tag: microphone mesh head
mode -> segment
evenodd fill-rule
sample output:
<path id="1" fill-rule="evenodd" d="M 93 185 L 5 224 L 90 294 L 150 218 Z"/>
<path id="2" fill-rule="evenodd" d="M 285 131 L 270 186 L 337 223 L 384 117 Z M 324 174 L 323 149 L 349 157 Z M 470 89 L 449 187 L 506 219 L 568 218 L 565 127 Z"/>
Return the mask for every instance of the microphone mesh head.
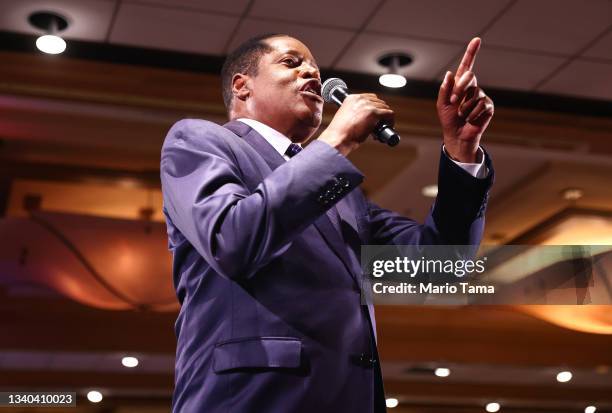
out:
<path id="1" fill-rule="evenodd" d="M 342 80 L 338 78 L 329 78 L 323 83 L 322 88 L 322 96 L 326 103 L 333 103 L 332 97 L 332 93 L 337 87 L 341 87 L 347 89 L 346 83 Z"/>

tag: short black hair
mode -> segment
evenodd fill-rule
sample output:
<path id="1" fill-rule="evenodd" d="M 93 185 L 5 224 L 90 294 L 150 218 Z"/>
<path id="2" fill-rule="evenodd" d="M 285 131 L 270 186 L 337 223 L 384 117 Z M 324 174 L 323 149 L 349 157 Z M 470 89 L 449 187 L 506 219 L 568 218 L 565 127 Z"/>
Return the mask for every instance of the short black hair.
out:
<path id="1" fill-rule="evenodd" d="M 265 54 L 271 52 L 272 48 L 264 41 L 270 38 L 288 36 L 284 34 L 274 33 L 265 34 L 250 38 L 241 44 L 227 56 L 221 70 L 222 86 L 222 90 L 224 105 L 229 113 L 233 97 L 232 88 L 232 80 L 235 74 L 239 73 L 246 74 L 253 76 L 257 75 L 258 66 L 260 58 Z"/>

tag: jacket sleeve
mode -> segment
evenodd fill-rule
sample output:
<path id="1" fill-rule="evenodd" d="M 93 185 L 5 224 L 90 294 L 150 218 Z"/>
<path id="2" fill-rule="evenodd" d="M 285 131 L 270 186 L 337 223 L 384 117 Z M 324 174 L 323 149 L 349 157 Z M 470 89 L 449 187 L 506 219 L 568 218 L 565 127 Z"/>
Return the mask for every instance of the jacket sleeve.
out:
<path id="1" fill-rule="evenodd" d="M 197 120 L 183 120 L 174 125 L 169 132 L 162 149 L 161 178 L 165 209 L 172 222 L 214 270 L 232 279 L 250 277 L 261 267 L 284 252 L 290 245 L 292 239 L 346 194 L 362 182 L 363 176 L 344 156 L 324 142 L 315 141 L 293 158 L 273 171 L 251 192 L 246 186 L 234 152 L 228 140 L 241 139 L 221 126 L 210 122 Z M 330 198 L 331 189 L 343 187 L 341 192 L 336 191 Z"/>
<path id="2" fill-rule="evenodd" d="M 480 179 L 474 177 L 450 160 L 445 154 L 441 152 L 438 181 L 438 194 L 431 210 L 423 224 L 382 208 L 372 203 L 367 204 L 371 238 L 370 243 L 380 245 L 467 245 L 478 246 L 482 238 L 484 227 L 484 214 L 488 197 L 488 192 L 494 180 L 494 173 L 490 156 L 485 152 L 485 164 L 490 172 L 486 178 Z"/>

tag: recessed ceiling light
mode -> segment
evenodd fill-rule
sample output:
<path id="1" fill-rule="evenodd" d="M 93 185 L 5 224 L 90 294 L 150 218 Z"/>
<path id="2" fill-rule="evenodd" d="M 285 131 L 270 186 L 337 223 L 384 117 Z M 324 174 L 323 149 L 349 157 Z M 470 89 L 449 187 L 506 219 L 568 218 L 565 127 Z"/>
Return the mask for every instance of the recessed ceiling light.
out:
<path id="1" fill-rule="evenodd" d="M 36 43 L 37 48 L 41 51 L 48 54 L 59 54 L 65 51 L 66 47 L 66 43 L 61 37 L 53 35 L 44 35 L 37 38 Z"/>
<path id="2" fill-rule="evenodd" d="M 583 197 L 584 193 L 582 189 L 578 188 L 567 188 L 562 191 L 562 195 L 565 200 L 572 201 L 577 200 Z"/>
<path id="3" fill-rule="evenodd" d="M 42 11 L 32 13 L 28 18 L 29 24 L 41 32 L 42 30 L 45 34 L 40 36 L 36 41 L 36 47 L 41 51 L 48 54 L 59 54 L 66 50 L 66 42 L 58 34 L 68 27 L 68 23 L 67 19 L 54 12 Z"/>
<path id="4" fill-rule="evenodd" d="M 438 192 L 438 186 L 435 184 L 431 184 L 433 185 L 428 185 L 423 187 L 421 191 L 422 195 L 428 197 L 434 198 L 437 196 Z"/>
<path id="5" fill-rule="evenodd" d="M 138 358 L 130 356 L 126 356 L 122 358 L 122 364 L 124 367 L 131 368 L 138 366 L 139 362 Z"/>
<path id="6" fill-rule="evenodd" d="M 87 393 L 87 398 L 90 402 L 95 403 L 99 403 L 101 400 L 102 402 L 103 397 L 102 393 L 96 390 L 92 390 Z"/>
<path id="7" fill-rule="evenodd" d="M 596 407 L 594 406 L 587 406 L 584 411 L 586 413 L 595 413 L 596 411 Z"/>
<path id="8" fill-rule="evenodd" d="M 486 405 L 485 408 L 487 412 L 492 413 L 498 412 L 500 409 L 500 404 L 495 402 L 491 402 Z"/>
<path id="9" fill-rule="evenodd" d="M 394 398 L 387 398 L 386 401 L 386 407 L 389 408 L 393 408 L 397 407 L 399 403 L 398 399 Z"/>
<path id="10" fill-rule="evenodd" d="M 399 73 L 400 69 L 411 64 L 413 60 L 411 56 L 407 54 L 399 52 L 384 54 L 378 60 L 379 65 L 387 68 L 387 73 L 380 76 L 379 79 L 379 83 L 385 87 L 394 88 L 399 88 L 405 86 L 407 82 L 406 78 Z"/>
<path id="11" fill-rule="evenodd" d="M 450 369 L 446 368 L 436 368 L 434 372 L 434 374 L 438 377 L 448 377 L 450 374 Z"/>
<path id="12" fill-rule="evenodd" d="M 568 371 L 561 371 L 563 372 L 559 372 L 556 377 L 557 381 L 561 383 L 569 382 L 572 378 L 572 373 Z"/>
<path id="13" fill-rule="evenodd" d="M 379 83 L 385 87 L 394 88 L 400 88 L 406 85 L 407 81 L 403 75 L 392 73 L 387 73 L 389 74 L 384 74 L 379 77 Z"/>

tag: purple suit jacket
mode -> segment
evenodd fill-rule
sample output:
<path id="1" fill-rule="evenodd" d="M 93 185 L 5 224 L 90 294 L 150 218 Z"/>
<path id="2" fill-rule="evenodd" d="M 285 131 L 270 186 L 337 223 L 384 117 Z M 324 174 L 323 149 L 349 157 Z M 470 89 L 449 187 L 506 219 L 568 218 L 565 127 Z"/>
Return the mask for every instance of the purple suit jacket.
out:
<path id="1" fill-rule="evenodd" d="M 358 188 L 364 177 L 352 163 L 326 143 L 314 141 L 288 163 L 259 133 L 237 120 L 222 126 L 207 121 L 186 119 L 175 124 L 168 133 L 162 149 L 161 178 L 170 249 L 174 258 L 173 271 L 174 283 L 181 308 L 176 324 L 177 346 L 173 412 L 383 412 L 384 394 L 376 349 L 373 307 L 360 305 L 360 245 L 365 244 L 479 244 L 482 235 L 487 194 L 493 178 L 491 163 L 487 155 L 486 163 L 491 172 L 485 180 L 476 179 L 442 155 L 439 174 L 439 195 L 424 225 L 369 203 Z M 335 204 L 341 219 L 334 224 L 325 212 Z"/>

